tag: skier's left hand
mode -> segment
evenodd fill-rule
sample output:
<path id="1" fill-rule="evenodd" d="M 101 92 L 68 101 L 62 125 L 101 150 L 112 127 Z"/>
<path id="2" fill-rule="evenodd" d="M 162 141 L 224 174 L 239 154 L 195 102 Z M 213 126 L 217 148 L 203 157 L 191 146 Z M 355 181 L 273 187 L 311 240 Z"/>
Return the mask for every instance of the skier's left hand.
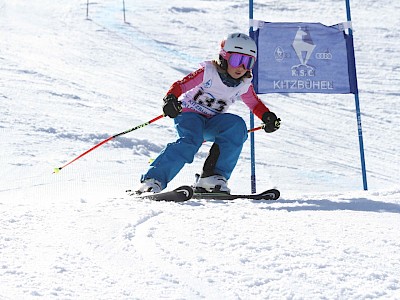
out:
<path id="1" fill-rule="evenodd" d="M 281 119 L 276 117 L 275 113 L 271 112 L 265 112 L 262 117 L 262 121 L 265 123 L 264 128 L 265 132 L 270 133 L 275 131 L 279 129 L 280 127 L 280 125 Z"/>

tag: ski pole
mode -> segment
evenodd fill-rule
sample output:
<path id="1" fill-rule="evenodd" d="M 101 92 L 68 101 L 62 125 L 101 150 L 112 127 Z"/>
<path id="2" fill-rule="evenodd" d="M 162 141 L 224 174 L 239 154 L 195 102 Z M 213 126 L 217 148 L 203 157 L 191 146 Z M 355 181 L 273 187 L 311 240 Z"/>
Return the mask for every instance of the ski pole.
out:
<path id="1" fill-rule="evenodd" d="M 146 126 L 164 117 L 164 115 L 162 114 L 151 120 L 142 124 L 122 132 L 114 135 L 104 140 L 88 150 L 81 154 L 77 157 L 64 165 L 63 166 L 58 168 L 54 168 L 53 174 L 59 172 L 59 171 L 87 154 L 97 148 L 111 140 L 117 137 L 128 133 Z"/>
<path id="2" fill-rule="evenodd" d="M 261 129 L 264 129 L 265 125 L 264 123 L 263 125 L 250 129 L 247 131 L 249 133 L 254 132 Z"/>

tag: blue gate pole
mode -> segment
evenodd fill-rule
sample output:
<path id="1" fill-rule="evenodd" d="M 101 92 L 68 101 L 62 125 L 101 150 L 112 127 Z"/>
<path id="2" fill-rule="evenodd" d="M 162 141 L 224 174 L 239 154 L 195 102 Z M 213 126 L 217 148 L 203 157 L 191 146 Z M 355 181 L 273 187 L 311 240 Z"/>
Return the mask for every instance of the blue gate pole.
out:
<path id="1" fill-rule="evenodd" d="M 255 139 L 254 132 L 250 132 L 250 138 L 251 170 L 251 193 L 256 193 L 256 184 L 255 163 Z M 249 0 L 249 20 L 253 20 L 253 0 Z M 254 128 L 254 115 L 251 111 L 250 114 L 250 128 Z M 249 30 L 249 34 L 252 38 L 254 36 L 253 32 L 253 28 L 254 27 L 250 26 Z M 257 81 L 256 77 L 258 76 L 258 71 L 253 73 L 253 77 L 254 75 L 253 81 Z"/>
<path id="2" fill-rule="evenodd" d="M 362 170 L 363 186 L 364 190 L 368 190 L 367 183 L 366 169 L 365 162 L 363 138 L 361 120 L 361 114 L 360 109 L 359 98 L 358 87 L 355 93 L 355 100 L 356 112 L 358 128 L 359 146 L 360 150 L 361 166 Z M 350 2 L 350 0 L 346 0 L 347 21 L 351 21 Z M 352 30 L 353 29 L 349 28 L 349 35 L 352 36 Z"/>

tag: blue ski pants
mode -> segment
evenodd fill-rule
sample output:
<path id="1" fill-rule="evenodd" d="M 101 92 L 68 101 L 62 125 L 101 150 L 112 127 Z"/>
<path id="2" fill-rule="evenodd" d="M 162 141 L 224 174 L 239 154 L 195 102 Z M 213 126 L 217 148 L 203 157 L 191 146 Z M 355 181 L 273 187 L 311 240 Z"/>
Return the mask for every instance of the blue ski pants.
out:
<path id="1" fill-rule="evenodd" d="M 214 170 L 216 174 L 222 175 L 227 179 L 229 179 L 241 153 L 243 145 L 247 138 L 247 128 L 243 119 L 237 115 L 226 113 L 217 115 L 211 118 L 207 118 L 199 114 L 190 112 L 183 112 L 174 119 L 175 125 L 178 135 L 178 139 L 174 142 L 168 144 L 150 166 L 149 170 L 142 176 L 141 181 L 152 178 L 159 181 L 164 189 L 167 185 L 178 173 L 186 163 L 192 163 L 195 155 L 201 146 L 204 140 L 214 142 L 219 145 L 220 153 Z"/>

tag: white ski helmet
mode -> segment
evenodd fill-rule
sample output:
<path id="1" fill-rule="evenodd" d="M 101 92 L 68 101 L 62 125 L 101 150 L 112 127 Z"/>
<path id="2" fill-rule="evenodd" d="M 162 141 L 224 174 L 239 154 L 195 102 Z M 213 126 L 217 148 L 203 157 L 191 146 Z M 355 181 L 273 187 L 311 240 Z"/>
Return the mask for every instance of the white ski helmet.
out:
<path id="1" fill-rule="evenodd" d="M 250 37 L 247 34 L 239 33 L 228 34 L 228 37 L 221 42 L 221 47 L 220 54 L 222 58 L 227 59 L 227 53 L 232 52 L 244 54 L 257 58 L 257 47 L 255 41 Z"/>

